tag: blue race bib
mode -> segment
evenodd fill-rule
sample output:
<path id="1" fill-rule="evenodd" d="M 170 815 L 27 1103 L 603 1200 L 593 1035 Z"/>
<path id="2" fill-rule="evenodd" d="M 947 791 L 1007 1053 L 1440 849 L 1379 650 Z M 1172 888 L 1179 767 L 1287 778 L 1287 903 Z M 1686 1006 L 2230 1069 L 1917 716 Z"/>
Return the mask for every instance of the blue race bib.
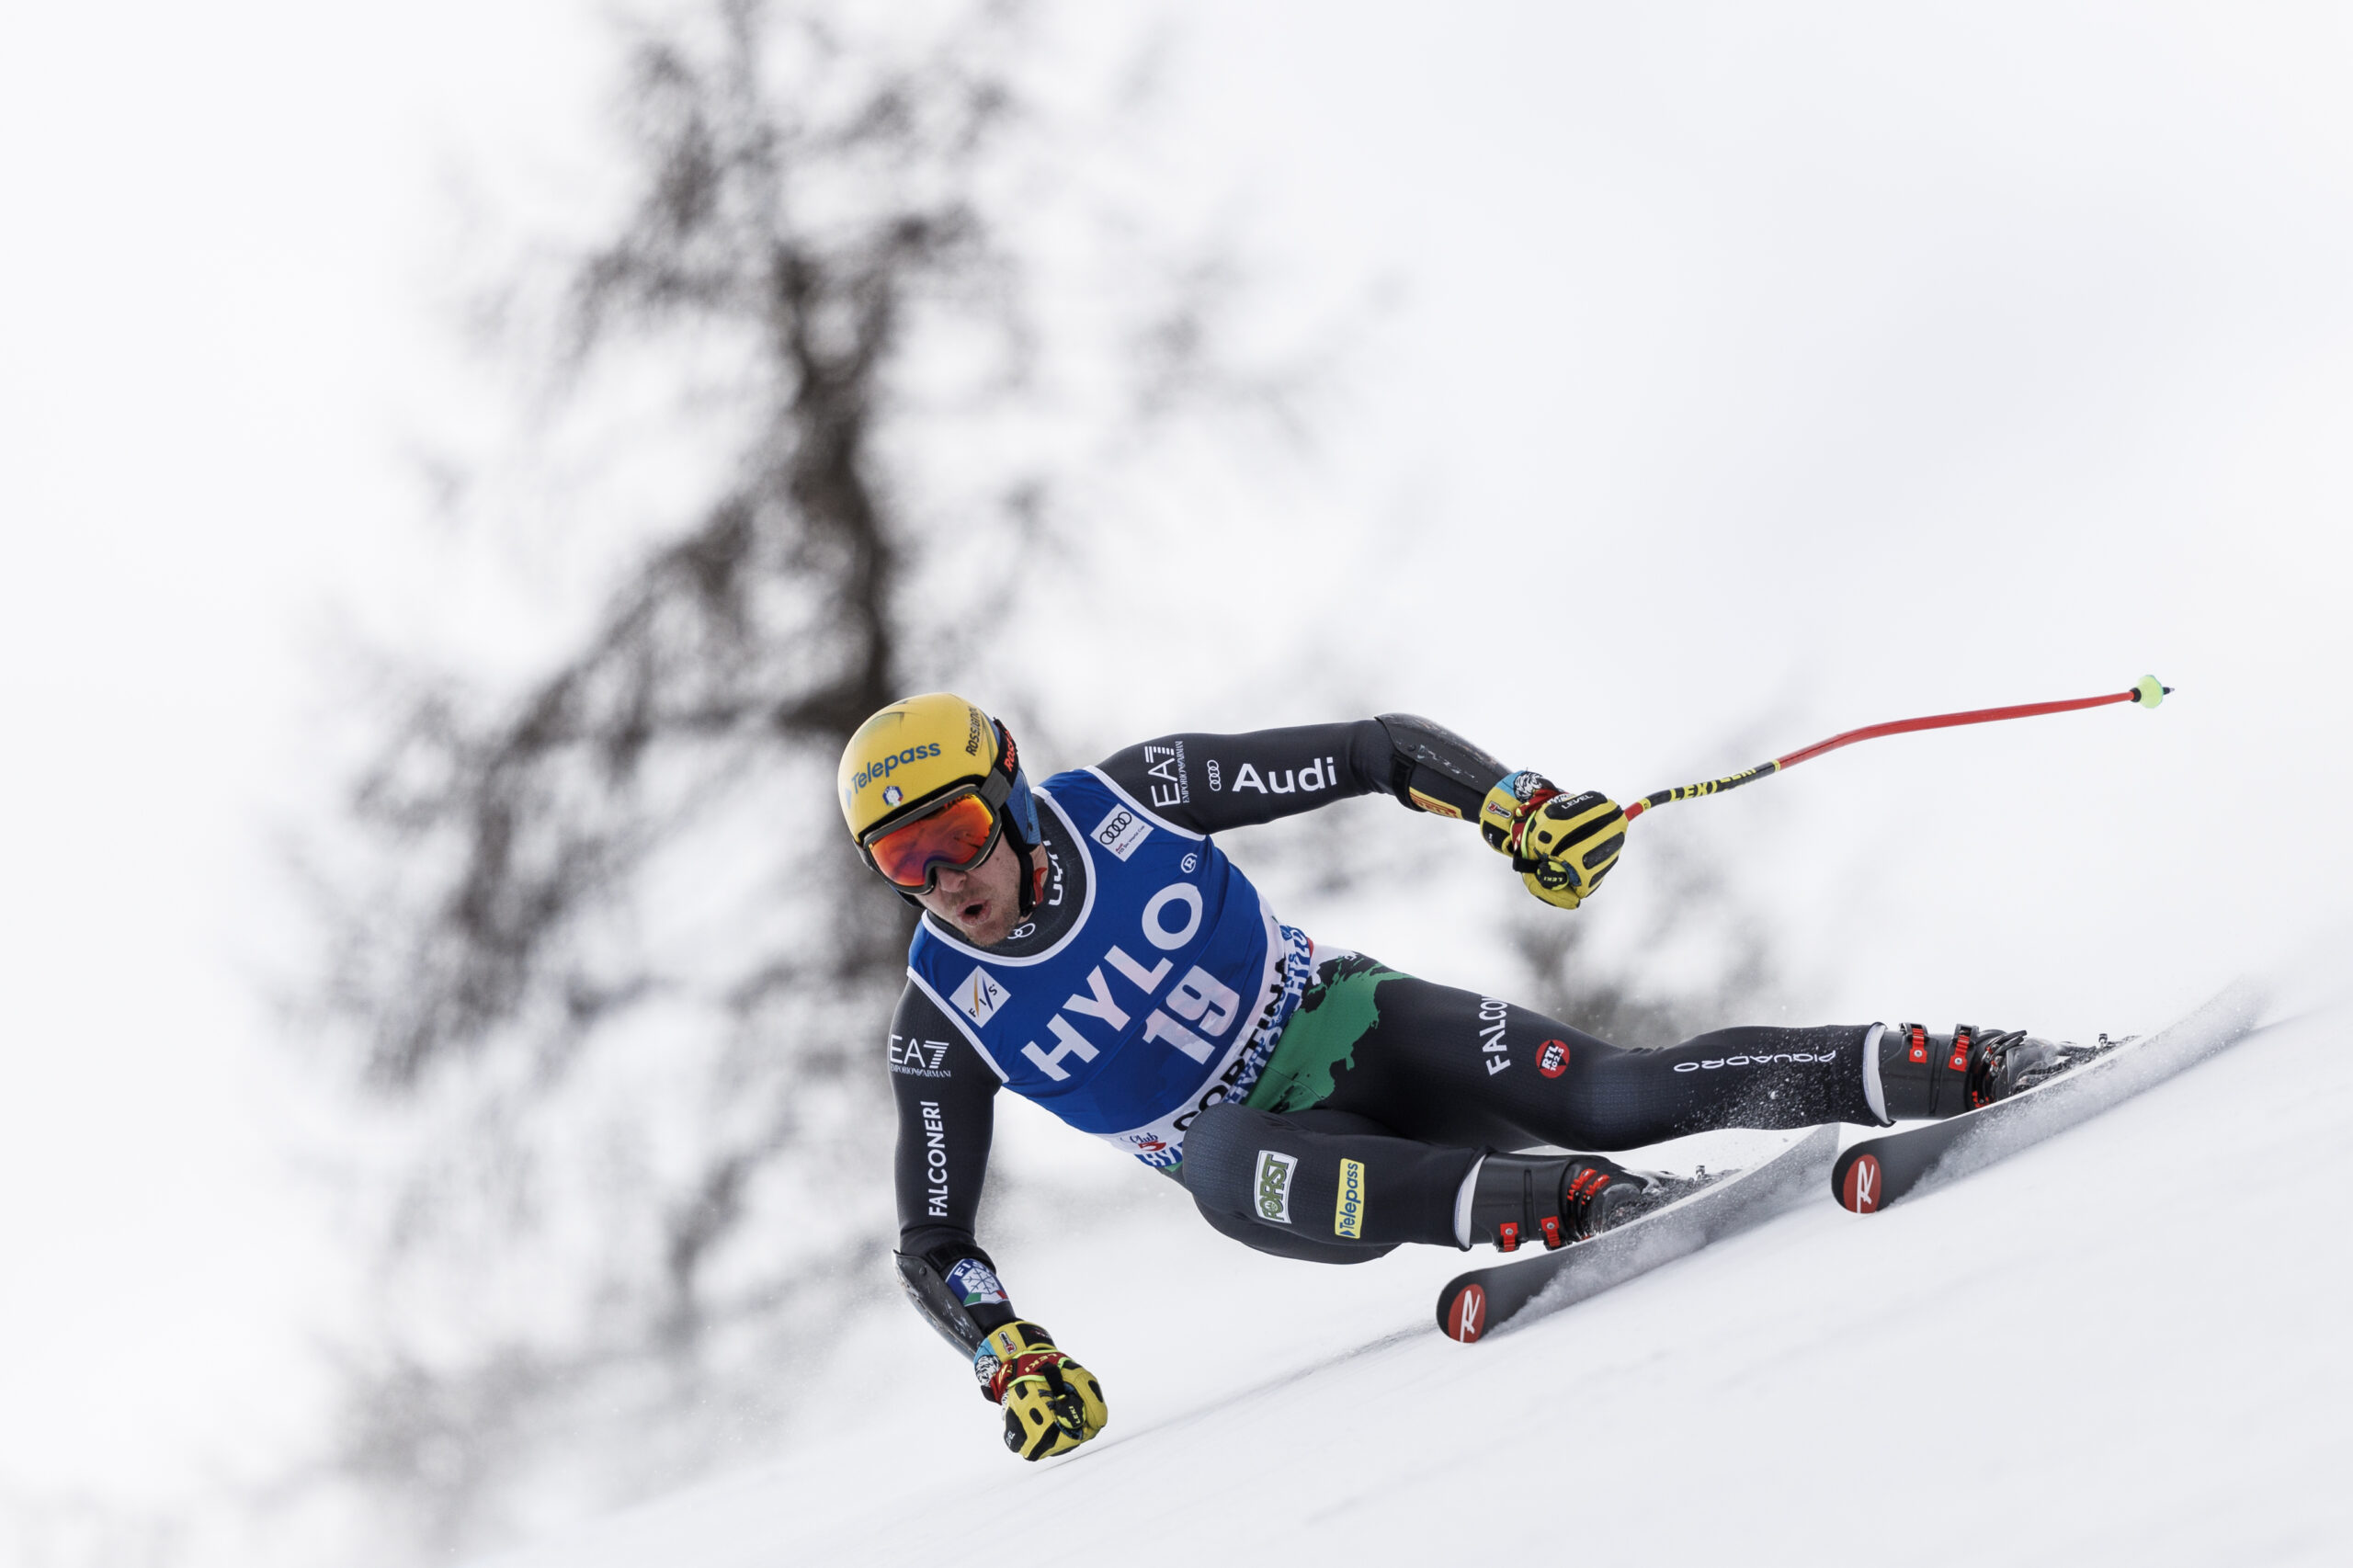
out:
<path id="1" fill-rule="evenodd" d="M 909 975 L 952 1019 L 1007 1087 L 1155 1167 L 1178 1164 L 1185 1128 L 1209 1105 L 1246 1096 L 1307 982 L 1307 939 L 1279 924 L 1252 884 L 1209 838 L 1161 820 L 1094 768 L 1058 774 L 1036 793 L 1066 830 L 1083 861 L 1083 906 L 1065 932 L 1046 950 L 1014 959 L 967 945 L 926 917 L 909 948 Z"/>

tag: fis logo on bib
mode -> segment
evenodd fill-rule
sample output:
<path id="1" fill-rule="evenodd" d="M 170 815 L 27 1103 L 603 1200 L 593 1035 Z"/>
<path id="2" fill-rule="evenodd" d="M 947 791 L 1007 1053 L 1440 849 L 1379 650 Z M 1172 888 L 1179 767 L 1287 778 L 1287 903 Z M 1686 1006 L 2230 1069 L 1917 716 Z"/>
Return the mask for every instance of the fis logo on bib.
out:
<path id="1" fill-rule="evenodd" d="M 1296 1161 L 1294 1157 L 1273 1151 L 1262 1151 L 1258 1154 L 1256 1169 L 1256 1201 L 1259 1217 L 1269 1222 L 1290 1224 L 1291 1221 L 1288 1199 Z"/>
<path id="2" fill-rule="evenodd" d="M 1365 1204 L 1365 1165 L 1355 1160 L 1344 1159 L 1340 1162 L 1340 1172 L 1335 1214 L 1334 1233 L 1336 1236 L 1360 1240 Z"/>
<path id="3" fill-rule="evenodd" d="M 954 1000 L 956 1006 L 969 1017 L 976 1027 L 984 1025 L 1009 998 L 1009 992 L 983 968 L 977 967 L 959 988 Z"/>

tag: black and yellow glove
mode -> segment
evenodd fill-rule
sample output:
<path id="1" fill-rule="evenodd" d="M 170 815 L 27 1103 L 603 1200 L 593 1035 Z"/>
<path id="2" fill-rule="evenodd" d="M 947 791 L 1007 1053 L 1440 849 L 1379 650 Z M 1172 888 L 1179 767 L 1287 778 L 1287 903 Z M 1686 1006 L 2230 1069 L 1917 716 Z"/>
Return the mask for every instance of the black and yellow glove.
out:
<path id="1" fill-rule="evenodd" d="M 1018 1319 L 989 1333 L 975 1354 L 973 1368 L 983 1396 L 1005 1408 L 1005 1442 L 1009 1449 L 1029 1461 L 1072 1449 L 1101 1432 L 1108 1420 L 1106 1403 L 1096 1377 L 1055 1346 L 1047 1332 L 1032 1322 Z"/>
<path id="2" fill-rule="evenodd" d="M 1549 903 L 1572 910 L 1593 892 L 1619 858 L 1625 842 L 1625 815 L 1617 802 L 1593 790 L 1568 797 L 1540 774 L 1525 770 L 1506 776 L 1489 790 L 1480 812 L 1480 831 L 1490 845 L 1508 857 L 1532 894 Z"/>

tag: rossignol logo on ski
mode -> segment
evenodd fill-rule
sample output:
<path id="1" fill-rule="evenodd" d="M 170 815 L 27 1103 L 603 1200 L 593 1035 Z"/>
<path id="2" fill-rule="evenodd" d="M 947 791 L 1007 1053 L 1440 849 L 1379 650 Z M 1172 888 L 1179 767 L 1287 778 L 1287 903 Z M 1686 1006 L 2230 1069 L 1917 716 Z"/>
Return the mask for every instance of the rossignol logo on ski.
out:
<path id="1" fill-rule="evenodd" d="M 1365 1205 L 1365 1165 L 1360 1162 L 1344 1158 L 1340 1163 L 1340 1173 L 1335 1213 L 1334 1232 L 1336 1236 L 1360 1240 Z"/>
<path id="2" fill-rule="evenodd" d="M 1881 1188 L 1881 1169 L 1876 1157 L 1867 1154 L 1855 1161 L 1847 1173 L 1840 1195 L 1842 1205 L 1859 1215 L 1876 1211 Z"/>
<path id="3" fill-rule="evenodd" d="M 1449 1304 L 1447 1324 L 1448 1335 L 1462 1343 L 1476 1342 L 1483 1330 L 1485 1319 L 1485 1291 L 1482 1286 L 1474 1283 L 1464 1286 L 1455 1293 Z"/>
<path id="4" fill-rule="evenodd" d="M 1256 1198 L 1259 1217 L 1268 1222 L 1290 1224 L 1291 1220 L 1288 1199 L 1296 1162 L 1295 1157 L 1273 1151 L 1261 1150 L 1258 1155 L 1256 1170 Z"/>

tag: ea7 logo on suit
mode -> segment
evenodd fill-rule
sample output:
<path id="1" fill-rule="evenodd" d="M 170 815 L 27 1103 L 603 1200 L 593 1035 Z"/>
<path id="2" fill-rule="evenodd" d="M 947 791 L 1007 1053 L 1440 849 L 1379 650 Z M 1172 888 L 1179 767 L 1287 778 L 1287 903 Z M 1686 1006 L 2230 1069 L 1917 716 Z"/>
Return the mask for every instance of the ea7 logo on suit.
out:
<path id="1" fill-rule="evenodd" d="M 949 1042 L 922 1040 L 914 1037 L 892 1034 L 890 1040 L 889 1052 L 890 1072 L 900 1074 L 930 1077 L 947 1077 L 951 1075 L 944 1066 Z"/>

